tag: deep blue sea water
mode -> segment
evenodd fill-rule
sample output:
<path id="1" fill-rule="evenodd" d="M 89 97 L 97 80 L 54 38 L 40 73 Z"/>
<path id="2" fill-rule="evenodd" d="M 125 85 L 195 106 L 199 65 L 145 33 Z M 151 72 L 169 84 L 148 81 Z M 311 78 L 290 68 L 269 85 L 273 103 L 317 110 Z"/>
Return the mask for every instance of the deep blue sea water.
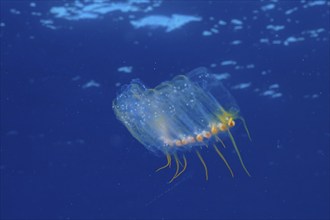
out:
<path id="1" fill-rule="evenodd" d="M 92 0 L 86 1 L 6 1 L 1 1 L 0 39 L 1 43 L 1 178 L 0 219 L 293 219 L 329 219 L 330 193 L 329 130 L 329 0 L 211 1 L 155 1 L 145 0 L 111 1 Z M 246 175 L 228 138 L 224 140 L 227 144 L 226 149 L 221 148 L 236 175 L 232 178 L 225 165 L 213 149 L 204 147 L 200 151 L 209 170 L 209 180 L 205 180 L 204 168 L 193 150 L 184 151 L 188 162 L 187 171 L 168 185 L 175 172 L 175 166 L 156 173 L 155 170 L 166 163 L 165 156 L 154 155 L 135 139 L 115 116 L 111 103 L 121 91 L 121 86 L 137 78 L 151 88 L 179 74 L 184 74 L 203 65 L 224 84 L 235 98 L 248 125 L 252 138 L 250 143 L 241 123 L 232 132 L 251 177 Z"/>

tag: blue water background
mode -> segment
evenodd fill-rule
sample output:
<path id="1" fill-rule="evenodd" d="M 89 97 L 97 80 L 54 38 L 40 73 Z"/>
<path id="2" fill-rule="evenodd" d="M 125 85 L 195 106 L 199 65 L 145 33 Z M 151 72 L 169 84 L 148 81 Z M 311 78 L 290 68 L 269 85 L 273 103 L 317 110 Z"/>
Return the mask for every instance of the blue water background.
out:
<path id="1" fill-rule="evenodd" d="M 55 6 L 63 6 L 65 2 L 35 2 L 36 6 L 31 7 L 31 2 L 13 1 L 1 1 L 1 174 L 0 219 L 240 219 L 329 219 L 330 194 L 329 185 L 329 3 L 304 8 L 310 1 L 196 1 L 163 2 L 151 12 L 110 13 L 96 19 L 67 20 L 55 17 L 49 10 Z M 138 77 L 150 88 L 178 74 L 184 74 L 199 66 L 205 66 L 217 74 L 229 73 L 230 77 L 223 82 L 235 98 L 253 136 L 250 143 L 241 125 L 233 133 L 252 177 L 246 176 L 227 138 L 228 147 L 223 150 L 235 173 L 233 179 L 221 160 L 211 148 L 200 150 L 209 169 L 209 180 L 205 182 L 204 169 L 194 152 L 187 152 L 188 166 L 187 171 L 171 184 L 167 184 L 175 172 L 174 167 L 155 173 L 155 169 L 166 163 L 165 157 L 156 156 L 141 145 L 116 118 L 112 109 L 112 102 L 120 91 L 120 86 Z M 133 27 L 128 20 L 154 14 L 169 16 L 174 13 L 201 17 L 202 21 L 195 21 L 169 32 L 163 27 Z M 210 36 L 202 35 L 221 19 L 227 22 L 226 26 Z M 244 22 L 242 29 L 235 30 L 230 27 L 232 19 L 239 19 Z M 316 38 L 301 33 L 306 30 L 316 30 L 320 28 L 324 29 Z M 274 31 L 264 28 L 270 24 L 278 24 L 286 26 L 282 31 Z M 274 83 L 279 97 L 273 97 L 264 93 Z M 41 19 L 53 19 L 55 28 L 50 28 L 41 24 Z M 284 45 L 284 41 L 291 36 L 304 39 Z M 127 73 L 118 71 L 123 66 L 132 66 L 132 71 Z M 251 83 L 247 89 L 233 89 L 242 83 Z M 237 61 L 235 65 L 220 65 L 227 60 Z M 296 11 L 288 15 L 283 12 L 296 7 Z M 274 4 L 275 8 L 268 10 L 262 6 Z M 40 16 L 30 15 L 34 11 L 41 12 Z M 270 43 L 262 43 L 262 38 L 268 38 Z M 272 43 L 276 39 L 282 40 L 280 44 Z M 235 40 L 242 41 L 237 45 L 231 44 Z M 92 81 L 95 86 L 87 86 Z"/>

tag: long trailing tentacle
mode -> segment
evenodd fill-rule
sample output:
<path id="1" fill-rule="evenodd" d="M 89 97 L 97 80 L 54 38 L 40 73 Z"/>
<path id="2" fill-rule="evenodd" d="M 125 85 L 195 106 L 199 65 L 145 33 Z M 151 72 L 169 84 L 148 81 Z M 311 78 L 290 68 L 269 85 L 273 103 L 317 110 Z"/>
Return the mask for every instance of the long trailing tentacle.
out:
<path id="1" fill-rule="evenodd" d="M 183 165 L 179 158 L 178 157 L 178 161 L 180 165 L 180 166 L 184 167 L 184 163 Z"/>
<path id="2" fill-rule="evenodd" d="M 156 172 L 157 172 L 165 168 L 170 167 L 171 167 L 171 158 L 170 154 L 167 153 L 166 156 L 167 160 L 167 164 L 166 164 L 163 166 L 157 169 Z"/>
<path id="3" fill-rule="evenodd" d="M 230 172 L 232 177 L 234 177 L 233 171 L 232 170 L 229 164 L 223 155 L 214 143 L 213 145 L 215 150 L 219 156 L 223 161 L 227 167 Z"/>
<path id="4" fill-rule="evenodd" d="M 216 137 L 215 135 L 216 140 L 220 142 L 225 149 L 226 147 L 222 139 L 216 135 Z"/>
<path id="5" fill-rule="evenodd" d="M 252 141 L 252 139 L 249 131 L 245 120 L 243 117 L 238 117 L 238 119 L 242 121 L 244 128 L 247 134 L 250 141 Z"/>
<path id="6" fill-rule="evenodd" d="M 241 156 L 238 148 L 234 139 L 234 138 L 229 129 L 227 130 L 228 132 L 228 134 L 231 140 L 235 150 L 237 154 L 241 164 L 243 168 L 249 177 L 250 176 L 251 176 L 244 164 L 244 163 Z"/>
<path id="7" fill-rule="evenodd" d="M 208 170 L 205 162 L 200 154 L 198 150 L 196 150 L 196 153 L 204 167 L 205 171 L 205 175 L 207 181 L 208 179 Z"/>
<path id="8" fill-rule="evenodd" d="M 183 167 L 183 169 L 174 177 L 177 178 L 178 177 L 186 170 L 187 166 L 187 161 L 185 155 L 183 155 L 184 164 L 183 165 L 180 163 Z"/>
<path id="9" fill-rule="evenodd" d="M 168 182 L 170 183 L 176 178 L 179 172 L 179 160 L 177 155 L 175 152 L 174 156 L 176 164 L 176 171 L 174 175 L 170 181 Z"/>

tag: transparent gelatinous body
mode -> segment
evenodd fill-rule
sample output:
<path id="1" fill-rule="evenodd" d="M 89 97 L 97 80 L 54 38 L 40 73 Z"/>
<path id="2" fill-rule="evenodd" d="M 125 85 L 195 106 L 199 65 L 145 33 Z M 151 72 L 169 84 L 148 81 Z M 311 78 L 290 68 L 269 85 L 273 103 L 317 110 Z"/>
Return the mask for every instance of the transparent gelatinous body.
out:
<path id="1" fill-rule="evenodd" d="M 230 94 L 224 87 L 220 81 L 215 79 L 214 75 L 207 73 L 206 69 L 201 67 L 196 69 L 185 75 L 179 75 L 168 81 L 162 83 L 153 89 L 149 89 L 139 81 L 135 80 L 129 85 L 124 88 L 122 92 L 113 102 L 113 107 L 117 117 L 126 126 L 133 136 L 143 144 L 148 150 L 155 151 L 170 152 L 181 149 L 172 147 L 176 141 L 189 137 L 193 137 L 203 132 L 209 130 L 212 123 L 220 123 L 219 117 L 225 107 L 220 104 L 222 101 L 233 106 L 237 112 L 238 108 Z M 185 145 L 189 147 L 206 143 L 196 141 Z M 218 101 L 211 93 L 212 91 L 218 94 Z"/>
<path id="2" fill-rule="evenodd" d="M 229 136 L 242 165 L 246 172 L 249 174 L 244 165 L 234 139 L 231 133 L 230 129 L 235 126 L 235 119 L 240 119 L 248 132 L 243 118 L 239 116 L 239 109 L 234 99 L 229 92 L 215 76 L 207 72 L 206 68 L 200 67 L 185 75 L 178 75 L 171 80 L 162 83 L 152 89 L 147 88 L 140 80 L 133 80 L 130 84 L 123 87 L 121 92 L 113 102 L 113 109 L 118 119 L 123 123 L 133 136 L 149 150 L 153 152 L 163 152 L 167 157 L 168 163 L 164 167 L 170 166 L 171 160 L 171 155 L 174 155 L 177 166 L 177 170 L 175 175 L 171 181 L 181 174 L 186 168 L 186 159 L 183 154 L 184 166 L 179 160 L 176 152 L 191 150 L 195 148 L 197 155 L 202 162 L 207 176 L 207 167 L 198 150 L 203 146 L 213 145 L 216 151 L 233 174 L 227 162 L 214 143 L 219 142 L 224 146 L 222 139 L 223 136 Z M 183 170 L 179 172 L 179 164 L 183 165 Z"/>

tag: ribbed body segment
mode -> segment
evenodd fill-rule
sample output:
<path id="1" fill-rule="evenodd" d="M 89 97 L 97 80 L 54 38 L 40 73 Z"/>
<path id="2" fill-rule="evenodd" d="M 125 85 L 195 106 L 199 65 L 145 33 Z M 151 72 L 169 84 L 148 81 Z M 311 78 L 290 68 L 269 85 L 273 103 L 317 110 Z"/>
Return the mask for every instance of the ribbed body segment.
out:
<path id="1" fill-rule="evenodd" d="M 148 89 L 144 84 L 137 80 L 123 88 L 123 90 L 113 102 L 113 108 L 118 119 L 125 125 L 132 135 L 144 145 L 148 150 L 155 151 L 160 151 L 165 153 L 174 152 L 181 149 L 189 149 L 194 146 L 205 145 L 212 136 L 218 134 L 221 130 L 226 131 L 220 117 L 223 115 L 224 108 L 219 102 L 211 93 L 207 87 L 215 83 L 215 77 L 207 72 L 205 68 L 198 68 L 186 75 L 179 75 L 175 77 L 170 81 L 164 82 L 152 89 Z M 215 86 L 222 90 L 224 88 L 218 80 Z M 224 93 L 229 93 L 225 90 Z"/>

